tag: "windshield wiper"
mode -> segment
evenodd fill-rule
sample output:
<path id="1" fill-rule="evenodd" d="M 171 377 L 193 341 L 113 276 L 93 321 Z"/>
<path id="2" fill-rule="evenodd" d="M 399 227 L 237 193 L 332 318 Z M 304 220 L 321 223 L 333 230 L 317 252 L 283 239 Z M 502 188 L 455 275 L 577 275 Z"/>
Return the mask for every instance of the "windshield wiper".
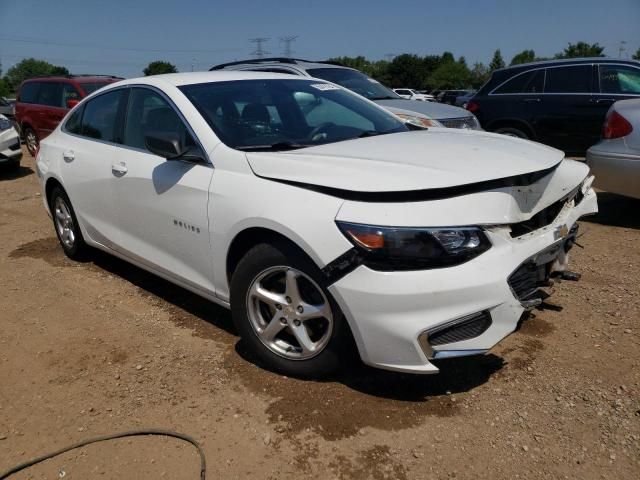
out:
<path id="1" fill-rule="evenodd" d="M 294 142 L 282 141 L 284 142 L 277 142 L 273 144 L 253 145 L 237 146 L 233 148 L 244 151 L 278 151 L 291 150 L 309 147 L 313 145 L 302 144 Z"/>

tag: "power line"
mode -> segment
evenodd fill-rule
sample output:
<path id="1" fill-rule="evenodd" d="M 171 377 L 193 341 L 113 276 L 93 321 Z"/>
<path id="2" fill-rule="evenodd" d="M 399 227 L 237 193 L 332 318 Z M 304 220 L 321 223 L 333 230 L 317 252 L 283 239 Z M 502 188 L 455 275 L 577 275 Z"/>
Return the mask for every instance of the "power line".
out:
<path id="1" fill-rule="evenodd" d="M 259 37 L 248 40 L 252 43 L 256 43 L 256 48 L 250 55 L 254 56 L 258 58 L 263 58 L 267 54 L 271 53 L 263 49 L 263 45 L 270 39 L 267 37 Z"/>
<path id="2" fill-rule="evenodd" d="M 293 36 L 292 34 L 292 36 L 288 36 L 280 37 L 280 44 L 284 44 L 283 51 L 283 56 L 288 58 L 292 57 L 294 52 L 292 51 L 291 46 L 292 42 L 294 42 L 298 37 L 298 35 Z"/>

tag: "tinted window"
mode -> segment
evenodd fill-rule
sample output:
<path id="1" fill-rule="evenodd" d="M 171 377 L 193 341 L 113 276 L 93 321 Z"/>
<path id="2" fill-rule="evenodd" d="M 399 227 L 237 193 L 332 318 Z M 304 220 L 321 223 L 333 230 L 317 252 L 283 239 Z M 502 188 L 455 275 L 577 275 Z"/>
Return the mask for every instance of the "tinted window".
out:
<path id="1" fill-rule="evenodd" d="M 571 66 L 552 68 L 546 68 L 546 74 L 545 93 L 591 93 L 592 65 L 580 65 L 578 66 Z"/>
<path id="2" fill-rule="evenodd" d="M 640 69 L 627 66 L 615 65 L 608 65 L 602 64 L 599 66 L 600 76 L 600 89 L 602 93 L 627 94 L 640 94 Z"/>
<path id="3" fill-rule="evenodd" d="M 65 130 L 71 133 L 77 134 L 81 134 L 81 122 L 82 114 L 84 107 L 79 107 L 73 112 L 67 121 L 64 126 Z"/>
<path id="4" fill-rule="evenodd" d="M 81 130 L 82 135 L 88 137 L 112 142 L 115 141 L 115 128 L 117 117 L 118 109 L 124 90 L 116 90 L 97 97 L 89 101 L 85 104 Z"/>
<path id="5" fill-rule="evenodd" d="M 493 92 L 497 94 L 534 94 L 543 92 L 544 82 L 544 69 L 526 72 L 516 76 L 509 80 Z"/>
<path id="6" fill-rule="evenodd" d="M 177 135 L 182 148 L 194 147 L 195 143 L 187 128 L 180 117 L 167 101 L 159 94 L 152 90 L 141 88 L 132 88 L 129 98 L 123 140 L 124 144 L 135 148 L 146 149 L 145 140 L 146 135 L 161 138 L 165 138 L 170 135 Z"/>
<path id="7" fill-rule="evenodd" d="M 40 86 L 37 99 L 37 103 L 41 105 L 60 107 L 62 106 L 62 83 L 58 82 L 42 82 Z"/>
<path id="8" fill-rule="evenodd" d="M 101 88 L 105 86 L 110 84 L 110 82 L 84 82 L 80 84 L 80 86 L 87 96 L 88 95 Z"/>
<path id="9" fill-rule="evenodd" d="M 226 144 L 238 149 L 297 148 L 334 142 L 366 136 L 404 131 L 409 130 L 392 115 L 341 88 L 316 80 L 251 80 L 197 84 L 180 87 L 216 133 Z"/>
<path id="10" fill-rule="evenodd" d="M 25 103 L 37 103 L 37 98 L 40 82 L 30 82 L 22 85 L 19 96 L 19 101 Z"/>

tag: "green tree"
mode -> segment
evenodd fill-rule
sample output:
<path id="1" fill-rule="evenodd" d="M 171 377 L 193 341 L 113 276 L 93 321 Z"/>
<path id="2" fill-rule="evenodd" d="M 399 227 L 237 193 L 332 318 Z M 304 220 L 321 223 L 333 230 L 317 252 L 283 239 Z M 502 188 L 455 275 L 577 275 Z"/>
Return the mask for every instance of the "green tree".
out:
<path id="1" fill-rule="evenodd" d="M 603 57 L 604 48 L 597 43 L 591 44 L 581 41 L 574 44 L 569 43 L 563 52 L 556 54 L 555 58 L 561 59 L 566 58 L 589 57 Z"/>
<path id="2" fill-rule="evenodd" d="M 501 53 L 500 49 L 497 49 L 494 53 L 493 57 L 489 65 L 489 69 L 491 73 L 492 72 L 498 69 L 504 68 L 505 67 L 505 63 L 501 54 Z"/>
<path id="3" fill-rule="evenodd" d="M 536 60 L 535 54 L 534 50 L 524 50 L 516 55 L 511 59 L 510 65 L 515 65 L 533 62 Z"/>
<path id="4" fill-rule="evenodd" d="M 471 73 L 466 65 L 456 62 L 451 63 L 447 62 L 439 66 L 430 77 L 428 82 L 431 87 L 437 89 L 459 89 L 468 88 L 472 83 Z"/>
<path id="5" fill-rule="evenodd" d="M 471 80 L 471 84 L 473 88 L 478 89 L 489 79 L 490 73 L 486 65 L 478 62 L 474 64 L 474 65 L 470 72 Z"/>
<path id="6" fill-rule="evenodd" d="M 395 57 L 388 65 L 387 73 L 389 86 L 396 87 L 400 87 L 415 88 L 419 89 L 424 87 L 427 77 L 427 72 L 425 63 L 421 57 L 411 54 L 402 54 Z"/>
<path id="7" fill-rule="evenodd" d="M 24 80 L 38 76 L 57 75 L 68 75 L 69 71 L 64 67 L 51 64 L 45 61 L 32 58 L 28 58 L 23 60 L 9 69 L 7 72 L 5 79 L 13 89 L 17 88 Z"/>
<path id="8" fill-rule="evenodd" d="M 7 97 L 11 93 L 11 89 L 8 83 L 5 79 L 0 79 L 0 97 Z"/>
<path id="9" fill-rule="evenodd" d="M 176 67 L 172 64 L 168 62 L 164 61 L 152 61 L 143 71 L 144 75 L 147 76 L 163 74 L 170 73 L 177 73 L 178 71 Z"/>
<path id="10" fill-rule="evenodd" d="M 441 62 L 439 63 L 451 63 L 455 62 L 455 60 L 454 55 L 450 52 L 446 51 L 442 54 L 441 58 Z"/>
<path id="11" fill-rule="evenodd" d="M 637 48 L 639 49 L 635 52 L 636 53 L 632 55 L 632 58 L 636 60 L 640 60 L 640 48 Z"/>

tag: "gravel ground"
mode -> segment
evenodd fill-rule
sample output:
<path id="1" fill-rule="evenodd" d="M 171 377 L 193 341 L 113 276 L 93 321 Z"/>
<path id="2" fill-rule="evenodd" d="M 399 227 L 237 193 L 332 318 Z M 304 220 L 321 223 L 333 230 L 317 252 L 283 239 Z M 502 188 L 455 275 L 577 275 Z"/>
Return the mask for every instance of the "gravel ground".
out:
<path id="1" fill-rule="evenodd" d="M 0 472 L 27 459 L 88 437 L 138 428 L 169 428 L 191 435 L 203 444 L 208 464 L 208 478 L 268 479 L 293 478 L 362 479 L 512 479 L 517 478 L 640 479 L 640 202 L 602 193 L 600 214 L 582 223 L 584 249 L 574 248 L 573 268 L 583 274 L 582 281 L 556 283 L 546 308 L 531 313 L 518 330 L 486 356 L 441 362 L 442 374 L 428 377 L 395 374 L 352 365 L 331 382 L 302 382 L 261 370 L 248 361 L 226 311 L 160 279 L 105 254 L 97 253 L 86 264 L 67 261 L 57 244 L 51 223 L 43 210 L 32 158 L 27 153 L 18 173 L 0 172 L 0 410 Z M 191 479 L 198 478 L 198 456 L 190 445 L 174 440 L 148 437 L 113 441 L 76 450 L 32 468 L 16 478 Z"/>

